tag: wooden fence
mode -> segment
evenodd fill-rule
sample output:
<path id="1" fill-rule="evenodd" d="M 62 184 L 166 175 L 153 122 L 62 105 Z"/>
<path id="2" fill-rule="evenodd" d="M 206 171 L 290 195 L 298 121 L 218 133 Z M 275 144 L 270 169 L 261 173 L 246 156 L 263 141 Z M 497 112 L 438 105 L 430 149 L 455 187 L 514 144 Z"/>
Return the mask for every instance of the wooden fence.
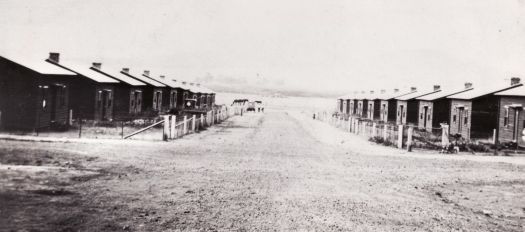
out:
<path id="1" fill-rule="evenodd" d="M 410 151 L 414 148 L 438 149 L 442 149 L 449 144 L 448 125 L 444 125 L 440 128 L 433 128 L 429 131 L 420 129 L 415 126 L 409 125 L 397 125 L 390 123 L 369 120 L 358 117 L 350 116 L 332 115 L 325 112 L 318 112 L 313 115 L 314 119 L 326 122 L 335 127 L 356 135 L 368 138 L 376 142 L 389 146 L 394 146 L 400 149 L 406 149 Z"/>

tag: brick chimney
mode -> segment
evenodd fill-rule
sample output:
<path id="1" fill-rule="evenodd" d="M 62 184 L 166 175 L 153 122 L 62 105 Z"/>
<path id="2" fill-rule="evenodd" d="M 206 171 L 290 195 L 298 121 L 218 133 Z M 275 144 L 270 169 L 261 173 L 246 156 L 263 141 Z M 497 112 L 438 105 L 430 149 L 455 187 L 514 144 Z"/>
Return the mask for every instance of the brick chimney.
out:
<path id="1" fill-rule="evenodd" d="M 411 92 L 416 92 L 417 90 L 417 88 L 415 87 L 411 87 Z"/>
<path id="2" fill-rule="evenodd" d="M 399 91 L 399 89 L 394 89 L 394 93 L 398 93 Z"/>
<path id="3" fill-rule="evenodd" d="M 129 73 L 130 69 L 128 68 L 122 68 L 122 72 L 127 73 Z"/>
<path id="4" fill-rule="evenodd" d="M 165 79 L 165 76 L 164 75 L 160 75 L 161 80 L 162 79 Z"/>
<path id="5" fill-rule="evenodd" d="M 199 87 L 202 85 L 199 83 L 195 84 Z"/>
<path id="6" fill-rule="evenodd" d="M 434 91 L 439 91 L 440 89 L 440 85 L 434 85 L 433 87 Z"/>
<path id="7" fill-rule="evenodd" d="M 464 84 L 465 88 L 465 89 L 469 89 L 472 88 L 473 84 L 471 82 L 467 82 Z"/>
<path id="8" fill-rule="evenodd" d="M 59 63 L 60 57 L 60 53 L 51 52 L 50 54 L 49 52 L 49 56 L 48 60 L 53 61 L 51 62 Z"/>
<path id="9" fill-rule="evenodd" d="M 143 76 L 144 75 L 145 76 L 149 76 L 150 75 L 150 71 L 148 70 L 144 70 Z"/>
<path id="10" fill-rule="evenodd" d="M 383 89 L 380 91 L 381 94 L 385 94 L 386 92 L 387 91 Z"/>
<path id="11" fill-rule="evenodd" d="M 370 94 L 374 94 L 374 91 L 372 90 L 371 89 Z"/>
<path id="12" fill-rule="evenodd" d="M 183 81 L 182 84 L 185 85 L 186 85 L 187 82 Z"/>
<path id="13" fill-rule="evenodd" d="M 92 67 L 96 69 L 101 70 L 101 67 L 102 63 L 97 62 L 93 62 L 92 65 Z"/>
<path id="14" fill-rule="evenodd" d="M 515 85 L 520 84 L 521 79 L 518 77 L 512 77 L 511 80 L 511 85 Z"/>

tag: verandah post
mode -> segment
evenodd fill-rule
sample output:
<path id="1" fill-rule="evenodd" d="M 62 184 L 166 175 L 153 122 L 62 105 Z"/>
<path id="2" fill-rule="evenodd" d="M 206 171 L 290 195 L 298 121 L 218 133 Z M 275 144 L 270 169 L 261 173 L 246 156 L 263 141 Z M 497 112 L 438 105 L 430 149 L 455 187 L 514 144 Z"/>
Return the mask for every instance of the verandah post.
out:
<path id="1" fill-rule="evenodd" d="M 204 114 L 201 114 L 200 121 L 201 127 L 204 128 Z"/>
<path id="2" fill-rule="evenodd" d="M 376 137 L 377 133 L 376 135 L 376 130 L 377 124 L 374 122 L 372 125 L 372 137 Z"/>

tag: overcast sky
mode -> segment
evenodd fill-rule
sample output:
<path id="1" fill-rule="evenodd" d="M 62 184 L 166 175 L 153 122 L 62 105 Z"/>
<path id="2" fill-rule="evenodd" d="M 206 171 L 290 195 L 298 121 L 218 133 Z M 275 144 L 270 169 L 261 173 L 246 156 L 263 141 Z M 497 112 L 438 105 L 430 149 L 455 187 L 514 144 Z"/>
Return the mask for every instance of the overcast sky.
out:
<path id="1" fill-rule="evenodd" d="M 212 81 L 258 83 L 283 88 L 339 92 L 437 84 L 460 85 L 466 81 L 473 81 L 477 84 L 488 83 L 516 76 L 525 77 L 525 0 L 365 0 L 361 1 L 313 0 L 230 0 L 142 1 L 119 0 L 105 1 L 46 1 L 0 0 L 0 54 L 19 53 L 46 58 L 49 51 L 61 52 L 62 59 L 69 59 L 89 63 L 96 61 L 119 68 L 126 66 L 138 70 L 149 69 L 154 73 L 189 80 L 206 77 Z"/>

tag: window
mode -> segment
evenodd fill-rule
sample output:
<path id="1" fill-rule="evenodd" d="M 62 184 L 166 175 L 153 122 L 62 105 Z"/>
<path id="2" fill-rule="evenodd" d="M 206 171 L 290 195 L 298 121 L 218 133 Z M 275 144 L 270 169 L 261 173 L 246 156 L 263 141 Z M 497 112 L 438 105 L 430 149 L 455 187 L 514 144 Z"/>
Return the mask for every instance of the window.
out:
<path id="1" fill-rule="evenodd" d="M 457 120 L 455 119 L 457 118 L 456 115 L 453 115 L 453 121 L 455 124 Z"/>
<path id="2" fill-rule="evenodd" d="M 420 114 L 420 118 L 422 121 L 423 117 L 423 113 Z"/>
<path id="3" fill-rule="evenodd" d="M 468 114 L 469 116 L 468 111 L 467 109 L 464 114 L 464 124 L 467 125 L 468 123 Z"/>
<path id="4" fill-rule="evenodd" d="M 509 125 L 509 108 L 505 108 L 504 124 L 505 127 L 508 127 Z"/>

